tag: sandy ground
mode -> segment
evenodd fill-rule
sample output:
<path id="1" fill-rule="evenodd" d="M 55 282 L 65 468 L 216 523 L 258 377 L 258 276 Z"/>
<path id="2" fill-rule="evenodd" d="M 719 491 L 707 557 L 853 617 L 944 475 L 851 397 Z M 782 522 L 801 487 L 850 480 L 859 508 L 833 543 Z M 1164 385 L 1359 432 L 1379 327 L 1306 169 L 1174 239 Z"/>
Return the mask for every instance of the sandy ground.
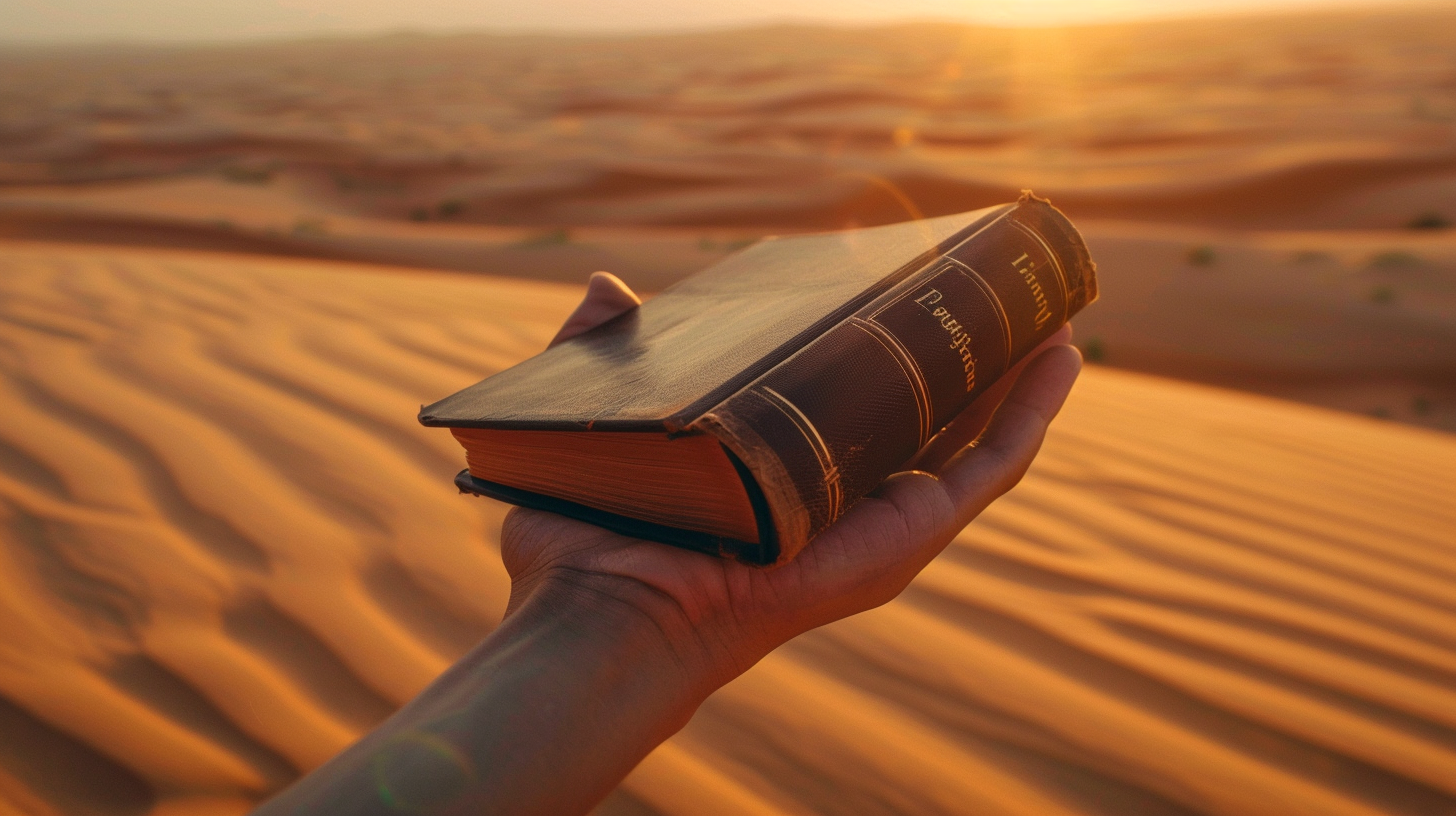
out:
<path id="1" fill-rule="evenodd" d="M 0 49 L 0 184 L 74 184 L 207 172 L 241 186 L 279 184 L 304 191 L 317 205 L 342 214 L 537 227 L 644 226 L 831 228 L 967 210 L 1005 201 L 1026 186 L 1057 197 L 1074 216 L 1269 228 L 1400 228 L 1430 211 L 1456 222 L 1456 91 L 1450 54 L 1456 43 L 1456 10 L 1431 3 L 1423 8 L 1011 31 L 930 23 L 873 29 L 796 26 L 676 35 L 571 37 L 420 35 L 218 47 Z"/>
<path id="2" fill-rule="evenodd" d="M 1103 298 L 1078 321 L 1082 349 L 1102 364 L 1235 388 L 1456 432 L 1456 230 L 1326 229 L 1251 229 L 1078 218 L 1099 267 Z M 566 283 L 579 283 L 594 269 L 610 270 L 642 292 L 657 292 L 759 236 L 746 230 L 605 226 L 561 230 L 465 224 L 426 224 L 329 213 L 285 185 L 239 187 L 214 178 L 181 179 L 0 190 L 0 233 L 58 240 L 181 247 L 427 266 Z"/>
<path id="3" fill-rule="evenodd" d="M 0 237 L 174 247 L 362 261 L 576 283 L 596 268 L 613 271 L 642 291 L 657 291 L 761 235 L 889 222 L 1003 203 L 1030 186 L 1065 209 L 1085 231 L 1102 266 L 1105 299 L 1084 318 L 1083 349 L 1107 365 L 1268 394 L 1456 432 L 1456 172 L 1456 9 L 1430 4 L 1419 8 L 1015 31 L 932 24 L 858 30 L 806 26 L 640 37 L 421 35 L 208 47 L 0 48 Z"/>
<path id="4" fill-rule="evenodd" d="M 414 692 L 495 622 L 506 588 L 494 551 L 500 505 L 455 494 L 448 478 L 460 465 L 454 441 L 414 424 L 415 407 L 539 350 L 580 293 L 580 288 L 499 278 L 241 255 L 0 243 L 0 794 L 0 813 L 233 814 L 328 757 Z M 1456 811 L 1456 437 L 1388 422 L 1094 366 L 1087 371 L 1027 480 L 974 524 L 893 604 L 797 639 L 709 700 L 684 732 L 649 757 L 598 813 L 643 814 L 1435 814 Z"/>
<path id="5" fill-rule="evenodd" d="M 210 47 L 0 48 L 0 814 L 235 814 L 337 751 L 429 681 L 498 620 L 507 587 L 493 548 L 503 507 L 453 493 L 459 446 L 414 424 L 415 409 L 541 349 L 594 269 L 611 269 L 643 292 L 657 291 L 762 235 L 890 222 L 1002 203 L 1027 186 L 1049 196 L 1083 228 L 1099 264 L 1104 298 L 1075 322 L 1090 366 L 1027 481 L 963 534 L 896 603 L 798 639 L 712 698 L 682 734 L 653 754 L 598 811 L 604 816 L 751 814 L 1456 814 L 1456 270 L 1456 10 L 1438 7 L 1016 32 L 930 24 L 871 30 L 794 27 L 647 37 L 422 36 Z"/>

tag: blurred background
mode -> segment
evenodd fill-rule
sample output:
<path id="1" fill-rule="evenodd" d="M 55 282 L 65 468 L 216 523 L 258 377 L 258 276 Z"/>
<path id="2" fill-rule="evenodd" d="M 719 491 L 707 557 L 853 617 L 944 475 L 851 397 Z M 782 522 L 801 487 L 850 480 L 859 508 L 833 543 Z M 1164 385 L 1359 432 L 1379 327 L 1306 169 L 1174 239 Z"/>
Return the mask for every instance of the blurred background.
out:
<path id="1" fill-rule="evenodd" d="M 0 235 L 331 257 L 569 281 L 602 267 L 651 292 L 764 234 L 879 224 L 991 206 L 1029 187 L 1061 207 L 1086 231 L 1106 278 L 1104 301 L 1077 321 L 1088 357 L 1112 365 L 1253 390 L 1412 423 L 1456 429 L 1456 8 L 1448 3 L 1376 4 L 1006 0 L 987 2 L 608 3 L 136 2 L 6 0 L 0 60 Z"/>
<path id="2" fill-rule="evenodd" d="M 1028 187 L 1063 208 L 1089 239 L 1103 296 L 1073 321 L 1088 365 L 1027 478 L 964 531 L 893 603 L 796 638 L 710 698 L 683 731 L 651 754 L 598 809 L 597 816 L 1143 816 L 1448 816 L 1456 811 L 1456 157 L 1456 3 L 1293 0 L 560 0 L 0 0 L 0 816 L 237 816 L 344 748 L 416 693 L 497 625 L 510 588 L 496 549 L 505 506 L 455 493 L 463 452 L 449 435 L 417 425 L 416 409 L 540 351 L 601 268 L 650 295 L 766 235 L 883 224 L 1007 203 Z"/>

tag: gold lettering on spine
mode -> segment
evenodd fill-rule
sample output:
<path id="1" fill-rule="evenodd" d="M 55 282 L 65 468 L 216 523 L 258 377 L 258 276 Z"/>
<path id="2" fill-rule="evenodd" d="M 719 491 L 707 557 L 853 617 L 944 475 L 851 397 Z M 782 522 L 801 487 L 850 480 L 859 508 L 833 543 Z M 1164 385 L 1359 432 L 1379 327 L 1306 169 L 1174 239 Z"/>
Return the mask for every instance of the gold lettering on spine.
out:
<path id="1" fill-rule="evenodd" d="M 914 301 L 938 319 L 940 324 L 950 336 L 950 348 L 958 354 L 963 364 L 967 394 L 974 389 L 976 382 L 976 360 L 971 350 L 972 335 L 946 307 L 937 305 L 944 299 L 942 293 L 932 287 Z"/>
<path id="2" fill-rule="evenodd" d="M 1070 316 L 1071 291 L 1069 287 L 1068 280 L 1059 255 L 1051 249 L 1044 237 L 1037 231 L 1022 223 L 1013 221 L 1014 226 L 1022 232 L 1032 238 L 1043 251 L 1050 260 L 1056 277 L 1056 281 L 1062 294 L 1063 310 L 1062 319 L 1064 323 Z"/>
<path id="3" fill-rule="evenodd" d="M 1052 315 L 1043 289 L 1035 274 L 1036 262 L 1031 260 L 1028 253 L 1023 253 L 1020 257 L 1013 261 L 1012 265 L 1021 276 L 1031 292 L 1038 310 L 1034 318 L 1036 330 L 1040 330 Z"/>

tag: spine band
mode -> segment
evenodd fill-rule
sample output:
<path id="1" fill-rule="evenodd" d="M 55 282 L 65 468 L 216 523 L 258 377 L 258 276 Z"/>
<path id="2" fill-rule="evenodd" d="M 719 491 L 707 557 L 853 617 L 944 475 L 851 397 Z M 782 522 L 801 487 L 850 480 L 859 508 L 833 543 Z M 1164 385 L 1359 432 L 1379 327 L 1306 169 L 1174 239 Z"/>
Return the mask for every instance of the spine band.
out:
<path id="1" fill-rule="evenodd" d="M 778 533 L 778 561 L 788 560 L 857 500 L 898 469 L 1004 373 L 1096 297 L 1095 272 L 1083 242 L 1068 220 L 1048 204 L 1027 194 L 1016 207 L 816 339 L 703 416 L 694 426 L 715 436 L 749 466 L 762 487 Z"/>

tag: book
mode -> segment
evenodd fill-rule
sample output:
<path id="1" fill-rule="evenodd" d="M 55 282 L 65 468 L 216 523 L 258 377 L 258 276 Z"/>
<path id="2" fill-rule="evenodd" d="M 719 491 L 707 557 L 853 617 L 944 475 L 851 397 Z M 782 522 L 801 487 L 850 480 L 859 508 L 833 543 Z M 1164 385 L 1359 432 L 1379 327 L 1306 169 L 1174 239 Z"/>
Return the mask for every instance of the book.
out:
<path id="1" fill-rule="evenodd" d="M 763 240 L 690 277 L 616 318 L 420 410 L 419 419 L 426 426 L 449 428 L 465 450 L 467 467 L 455 480 L 461 490 L 584 520 L 617 532 L 766 565 L 787 561 L 885 478 L 898 470 L 990 385 L 1097 296 L 1095 267 L 1077 229 L 1048 202 L 1027 192 L 1015 203 L 959 214 L 885 226 Z"/>

